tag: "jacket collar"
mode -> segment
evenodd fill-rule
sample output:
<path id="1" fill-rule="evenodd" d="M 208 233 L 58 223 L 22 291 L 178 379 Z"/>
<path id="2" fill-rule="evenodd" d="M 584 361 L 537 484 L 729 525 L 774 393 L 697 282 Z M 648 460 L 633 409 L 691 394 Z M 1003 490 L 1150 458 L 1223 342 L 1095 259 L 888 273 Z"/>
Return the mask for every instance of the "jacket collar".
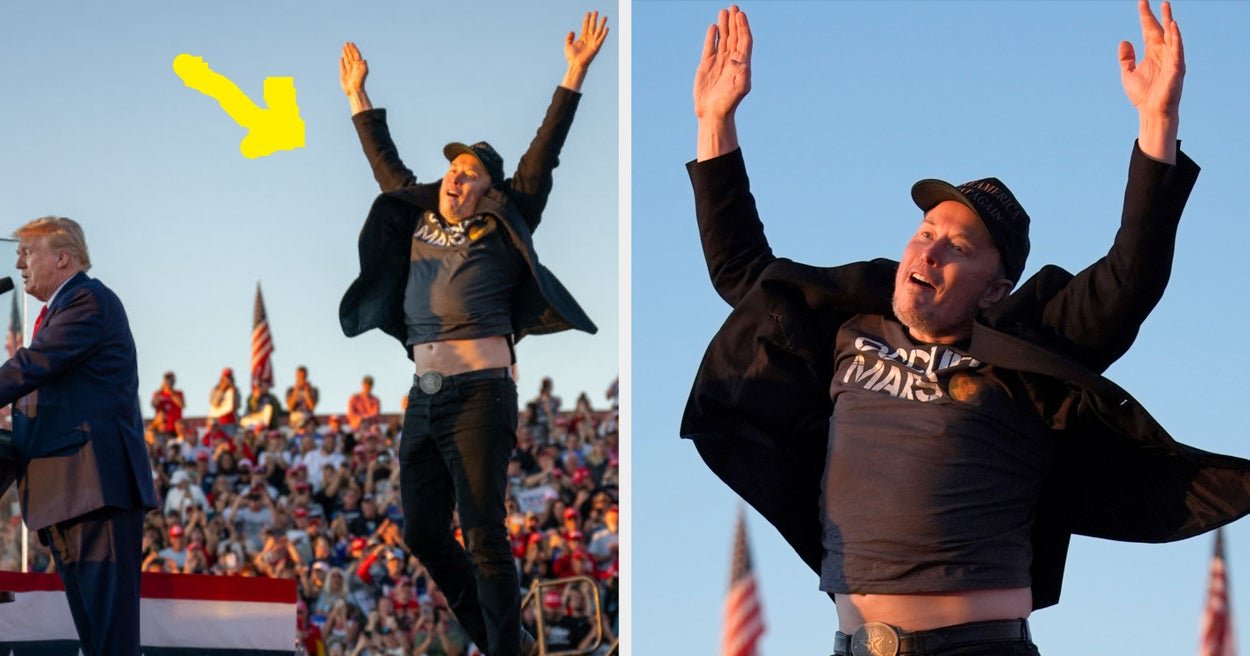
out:
<path id="1" fill-rule="evenodd" d="M 58 309 L 66 303 L 71 291 L 75 288 L 85 283 L 90 279 L 85 272 L 79 271 L 65 282 L 55 293 L 54 297 L 48 307 L 48 311 L 52 312 Z"/>

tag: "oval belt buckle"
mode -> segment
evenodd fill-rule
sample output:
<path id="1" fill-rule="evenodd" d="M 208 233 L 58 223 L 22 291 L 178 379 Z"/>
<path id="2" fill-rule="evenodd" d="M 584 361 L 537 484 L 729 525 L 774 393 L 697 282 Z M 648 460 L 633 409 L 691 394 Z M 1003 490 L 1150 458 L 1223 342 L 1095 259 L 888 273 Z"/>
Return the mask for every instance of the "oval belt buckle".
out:
<path id="1" fill-rule="evenodd" d="M 441 390 L 443 383 L 443 377 L 440 373 L 433 371 L 428 371 L 420 376 L 418 383 L 419 389 L 428 395 L 432 395 L 437 393 Z"/>
<path id="2" fill-rule="evenodd" d="M 851 652 L 853 656 L 898 656 L 899 637 L 895 628 L 891 625 L 879 622 L 870 622 L 864 624 L 856 630 L 852 637 Z"/>

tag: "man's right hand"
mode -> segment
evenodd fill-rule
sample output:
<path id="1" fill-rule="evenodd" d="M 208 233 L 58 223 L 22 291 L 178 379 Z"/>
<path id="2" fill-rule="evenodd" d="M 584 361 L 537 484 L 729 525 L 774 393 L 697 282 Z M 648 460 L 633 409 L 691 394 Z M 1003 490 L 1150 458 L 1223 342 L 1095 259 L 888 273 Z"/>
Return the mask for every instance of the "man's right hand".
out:
<path id="1" fill-rule="evenodd" d="M 709 26 L 694 84 L 694 109 L 699 122 L 698 147 L 698 160 L 704 160 L 732 151 L 738 147 L 734 114 L 741 100 L 749 93 L 751 85 L 750 61 L 752 48 L 752 37 L 746 16 L 736 5 L 719 12 L 717 26 Z"/>
<path id="2" fill-rule="evenodd" d="M 348 97 L 353 115 L 373 108 L 365 90 L 365 83 L 368 73 L 368 67 L 367 60 L 363 59 L 356 45 L 352 42 L 346 42 L 342 48 L 342 52 L 339 64 L 340 70 L 340 84 L 343 91 Z"/>

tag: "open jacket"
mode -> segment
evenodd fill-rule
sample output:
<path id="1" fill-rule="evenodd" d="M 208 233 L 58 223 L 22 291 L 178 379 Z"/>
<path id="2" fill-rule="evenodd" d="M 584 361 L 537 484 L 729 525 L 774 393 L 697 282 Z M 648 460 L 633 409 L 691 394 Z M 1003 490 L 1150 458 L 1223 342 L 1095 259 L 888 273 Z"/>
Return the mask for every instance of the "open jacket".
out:
<path id="1" fill-rule="evenodd" d="M 1075 276 L 1056 266 L 1045 266 L 1006 299 L 976 320 L 967 352 L 979 360 L 1019 371 L 1040 416 L 1056 431 L 1057 457 L 1034 516 L 1032 578 L 1033 606 L 1040 609 L 1058 602 L 1069 539 L 1072 534 L 1139 542 L 1165 542 L 1191 537 L 1250 513 L 1250 461 L 1208 453 L 1178 443 L 1129 395 L 1100 374 L 1132 345 L 1141 324 L 1162 295 L 1169 276 L 1177 224 L 1199 168 L 1182 153 L 1174 167 L 1152 160 L 1133 148 L 1121 225 L 1109 254 Z M 774 257 L 764 236 L 739 150 L 714 159 L 689 164 L 703 249 L 714 286 L 734 310 L 713 339 L 700 365 L 682 420 L 681 436 L 694 440 L 702 458 L 717 475 L 769 520 L 813 570 L 819 573 L 822 553 L 819 501 L 832 404 L 828 391 L 833 373 L 835 336 L 842 323 L 861 312 L 890 317 L 896 262 L 882 259 L 822 269 Z"/>
<path id="2" fill-rule="evenodd" d="M 437 210 L 441 182 L 418 184 L 412 172 L 403 165 L 388 131 L 385 109 L 372 109 L 352 116 L 363 148 L 383 193 L 376 199 L 365 220 L 358 242 L 360 273 L 344 295 L 340 305 L 340 322 L 344 334 L 351 337 L 376 327 L 399 340 L 410 357 L 403 306 L 405 288 L 409 272 L 413 234 L 424 210 Z M 511 179 L 495 182 L 479 202 L 477 211 L 495 217 L 527 265 L 527 274 L 514 293 L 512 311 L 513 336 L 517 341 L 528 334 L 545 334 L 574 328 L 594 334 L 598 330 L 572 296 L 550 271 L 539 263 L 532 239 L 552 188 L 552 171 L 558 164 L 558 156 L 570 128 L 580 94 L 558 86 L 541 125 Z"/>

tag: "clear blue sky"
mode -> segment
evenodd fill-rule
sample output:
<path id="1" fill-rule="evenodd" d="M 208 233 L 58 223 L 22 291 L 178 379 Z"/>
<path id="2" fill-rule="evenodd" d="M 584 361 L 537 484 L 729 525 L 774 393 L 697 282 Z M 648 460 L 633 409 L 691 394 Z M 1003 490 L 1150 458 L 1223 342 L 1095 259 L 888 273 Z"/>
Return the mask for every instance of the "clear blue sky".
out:
<path id="1" fill-rule="evenodd" d="M 162 371 L 175 370 L 193 415 L 206 413 L 209 391 L 225 365 L 246 385 L 255 286 L 261 281 L 275 344 L 275 383 L 281 395 L 302 363 L 322 393 L 321 410 L 342 412 L 364 373 L 374 374 L 384 411 L 396 411 L 411 382 L 412 368 L 396 341 L 376 331 L 351 340 L 341 334 L 337 317 L 338 300 L 357 272 L 356 237 L 377 189 L 352 127 L 347 100 L 339 88 L 337 63 L 342 42 L 355 40 L 372 67 L 367 87 L 376 106 L 388 108 L 392 132 L 407 165 L 423 180 L 435 180 L 447 169 L 441 146 L 450 141 L 489 140 L 502 155 L 509 174 L 528 144 L 564 71 L 563 39 L 589 9 L 602 9 L 614 29 L 583 85 L 584 97 L 555 175 L 555 187 L 535 241 L 542 262 L 558 275 L 601 329 L 595 336 L 572 332 L 526 339 L 519 346 L 521 398 L 531 397 L 547 374 L 570 405 L 584 389 L 597 407 L 607 407 L 603 392 L 618 371 L 617 215 L 618 49 L 614 3 L 595 5 L 575 1 L 446 3 L 440 2 L 230 2 L 14 3 L 0 9 L 6 102 L 0 113 L 2 235 L 31 218 L 53 213 L 77 219 L 85 228 L 95 265 L 91 273 L 116 290 L 127 306 L 139 353 L 141 389 L 145 396 L 159 386 Z M 184 86 L 171 67 L 180 52 L 199 56 L 259 104 L 265 76 L 293 76 L 308 147 L 249 161 L 238 152 L 243 132 L 212 99 Z"/>
<path id="2" fill-rule="evenodd" d="M 1136 4 L 1129 0 L 1097 3 L 1057 2 L 765 2 L 743 3 L 755 31 L 754 88 L 737 115 L 750 178 L 775 253 L 824 266 L 881 256 L 897 258 L 920 217 L 907 192 L 914 181 L 931 176 L 958 182 L 992 175 L 1007 181 L 1033 217 L 1033 250 L 1026 276 L 1047 262 L 1078 270 L 1105 253 L 1114 235 L 1137 118 L 1121 89 L 1116 49 L 1122 38 L 1141 44 Z M 692 445 L 676 438 L 680 412 L 704 347 L 729 310 L 711 290 L 701 256 L 684 164 L 696 151 L 690 87 L 705 31 L 722 5 L 708 2 L 634 2 L 632 43 L 634 443 L 634 649 L 641 654 L 704 654 L 716 652 L 737 499 L 701 464 Z M 1128 355 L 1109 371 L 1180 440 L 1208 450 L 1250 456 L 1244 409 L 1245 356 L 1239 352 L 1250 316 L 1245 288 L 1246 176 L 1250 169 L 1250 91 L 1245 72 L 1250 3 L 1178 1 L 1175 14 L 1184 36 L 1188 63 L 1180 132 L 1186 150 L 1204 169 L 1182 221 L 1171 286 Z M 1072 544 L 1061 603 L 1032 617 L 1042 654 L 1182 654 L 1195 652 L 1212 539 L 1205 536 L 1171 545 L 1122 544 L 1078 538 Z M 761 518 L 751 515 L 751 535 L 768 627 L 762 654 L 829 654 L 836 623 L 834 608 L 807 570 Z M 1228 532 L 1234 610 L 1241 634 L 1250 633 L 1250 524 L 1241 521 Z"/>

